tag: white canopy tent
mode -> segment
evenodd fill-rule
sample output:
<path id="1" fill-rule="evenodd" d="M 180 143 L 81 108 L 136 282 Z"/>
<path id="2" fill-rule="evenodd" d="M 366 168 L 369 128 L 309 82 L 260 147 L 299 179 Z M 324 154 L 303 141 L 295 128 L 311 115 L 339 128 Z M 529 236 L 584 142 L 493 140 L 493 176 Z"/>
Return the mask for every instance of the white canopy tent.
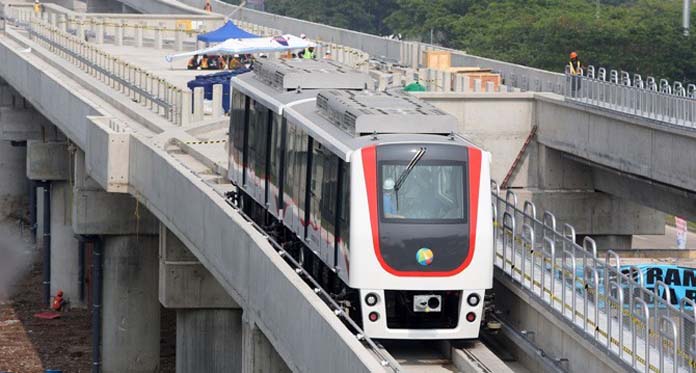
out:
<path id="1" fill-rule="evenodd" d="M 316 45 L 309 41 L 290 34 L 280 36 L 260 38 L 229 39 L 214 46 L 194 51 L 171 55 L 165 57 L 168 62 L 172 62 L 173 60 L 198 55 L 219 55 L 242 54 L 264 53 L 300 50 L 310 47 L 315 47 Z"/>

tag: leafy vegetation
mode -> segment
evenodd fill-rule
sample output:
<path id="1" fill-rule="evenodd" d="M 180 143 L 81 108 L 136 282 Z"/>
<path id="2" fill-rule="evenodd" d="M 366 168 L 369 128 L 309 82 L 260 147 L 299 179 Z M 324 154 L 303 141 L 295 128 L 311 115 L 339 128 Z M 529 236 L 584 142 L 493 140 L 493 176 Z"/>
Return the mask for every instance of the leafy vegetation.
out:
<path id="1" fill-rule="evenodd" d="M 696 81 L 696 28 L 690 37 L 683 37 L 681 27 L 681 0 L 601 0 L 598 12 L 596 0 L 328 0 L 266 0 L 266 9 L 271 12 L 380 35 L 401 33 L 405 39 L 430 41 L 431 35 L 435 43 L 483 56 L 555 71 L 562 71 L 570 51 L 577 50 L 583 63 L 625 70 L 633 73 L 683 81 Z"/>

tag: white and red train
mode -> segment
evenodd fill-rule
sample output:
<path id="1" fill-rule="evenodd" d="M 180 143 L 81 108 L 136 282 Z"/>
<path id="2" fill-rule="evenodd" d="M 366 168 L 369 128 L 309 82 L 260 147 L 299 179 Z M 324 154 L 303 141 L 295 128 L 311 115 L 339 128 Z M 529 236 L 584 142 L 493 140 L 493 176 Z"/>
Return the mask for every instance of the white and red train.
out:
<path id="1" fill-rule="evenodd" d="M 478 337 L 482 316 L 485 291 L 493 286 L 493 237 L 490 184 L 490 154 L 457 135 L 457 119 L 412 96 L 371 92 L 365 89 L 371 82 L 367 75 L 328 61 L 294 60 L 263 60 L 255 66 L 255 72 L 232 78 L 232 107 L 229 137 L 229 178 L 238 188 L 237 200 L 243 209 L 291 252 L 350 313 L 369 337 L 391 339 L 465 339 Z"/>

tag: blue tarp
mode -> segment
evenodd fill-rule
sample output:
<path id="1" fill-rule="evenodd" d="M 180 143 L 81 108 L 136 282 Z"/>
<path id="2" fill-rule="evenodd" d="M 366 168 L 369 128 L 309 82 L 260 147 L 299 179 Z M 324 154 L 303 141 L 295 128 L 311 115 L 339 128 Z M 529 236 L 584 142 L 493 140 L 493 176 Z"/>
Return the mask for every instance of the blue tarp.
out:
<path id="1" fill-rule="evenodd" d="M 223 94 L 222 105 L 224 113 L 228 113 L 230 109 L 230 79 L 237 75 L 251 71 L 245 68 L 240 68 L 233 71 L 223 71 L 207 75 L 198 75 L 195 80 L 189 81 L 187 87 L 192 90 L 197 87 L 204 87 L 204 98 L 207 100 L 212 100 L 212 86 L 216 84 L 223 84 Z"/>
<path id="2" fill-rule="evenodd" d="M 259 36 L 247 32 L 236 26 L 232 21 L 228 21 L 225 25 L 218 29 L 198 36 L 199 41 L 211 43 L 212 42 L 222 42 L 231 39 L 258 38 Z"/>

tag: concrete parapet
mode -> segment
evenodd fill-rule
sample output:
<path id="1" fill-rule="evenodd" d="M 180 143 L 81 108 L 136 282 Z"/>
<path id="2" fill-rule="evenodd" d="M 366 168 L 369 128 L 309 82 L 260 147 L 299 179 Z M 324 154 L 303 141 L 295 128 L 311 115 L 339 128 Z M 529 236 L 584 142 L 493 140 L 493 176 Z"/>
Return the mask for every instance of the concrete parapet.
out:
<path id="1" fill-rule="evenodd" d="M 160 233 L 159 250 L 160 254 L 159 285 L 159 298 L 162 305 L 167 308 L 206 308 L 210 309 L 235 308 L 239 307 L 210 273 L 173 233 L 160 223 Z"/>
<path id="2" fill-rule="evenodd" d="M 27 172 L 27 177 L 31 180 L 45 180 L 49 181 L 58 180 L 67 180 L 69 175 L 69 154 L 66 142 L 44 142 L 32 140 L 27 142 L 27 162 L 26 166 Z"/>
<path id="3" fill-rule="evenodd" d="M 196 373 L 200 372 L 215 373 L 240 372 L 242 368 L 242 309 L 182 309 L 177 311 L 176 350 L 176 373 Z"/>

